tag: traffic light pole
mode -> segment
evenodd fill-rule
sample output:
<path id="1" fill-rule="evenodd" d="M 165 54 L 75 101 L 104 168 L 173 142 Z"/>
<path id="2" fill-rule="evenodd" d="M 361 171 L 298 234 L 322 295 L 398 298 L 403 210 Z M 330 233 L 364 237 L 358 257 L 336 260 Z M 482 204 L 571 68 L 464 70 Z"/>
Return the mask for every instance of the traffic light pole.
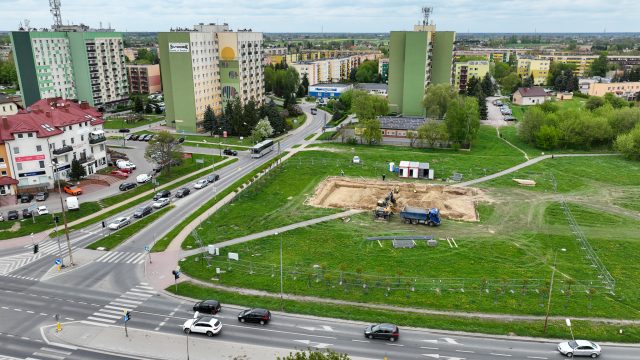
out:
<path id="1" fill-rule="evenodd" d="M 67 222 L 66 213 L 63 200 L 61 188 L 59 175 L 56 173 L 58 173 L 56 164 L 55 166 L 54 164 L 54 176 L 58 175 L 57 177 L 58 187 L 58 191 L 62 210 L 64 227 L 66 239 L 69 255 L 70 260 L 69 261 L 71 266 L 75 265 L 74 264 L 72 253 Z"/>
<path id="2" fill-rule="evenodd" d="M 59 265 L 63 268 L 65 267 L 63 257 L 58 231 L 58 225 L 57 220 L 58 220 L 57 216 L 53 215 L 54 222 L 55 226 L 56 239 L 58 247 L 59 253 L 59 259 L 60 257 L 61 265 Z"/>

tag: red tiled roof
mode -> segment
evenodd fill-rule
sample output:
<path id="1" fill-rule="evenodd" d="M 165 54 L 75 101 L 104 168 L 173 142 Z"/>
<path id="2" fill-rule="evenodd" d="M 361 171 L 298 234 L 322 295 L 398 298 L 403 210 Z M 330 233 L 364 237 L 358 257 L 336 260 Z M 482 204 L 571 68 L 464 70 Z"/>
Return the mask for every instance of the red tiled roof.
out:
<path id="1" fill-rule="evenodd" d="M 29 132 L 36 132 L 39 138 L 47 137 L 63 133 L 62 127 L 89 121 L 91 125 L 96 125 L 103 124 L 102 114 L 85 103 L 81 104 L 59 98 L 41 99 L 33 104 L 25 110 L 20 111 L 14 115 L 2 116 L 0 120 L 0 143 L 14 139 L 13 134 Z"/>
<path id="2" fill-rule="evenodd" d="M 542 97 L 547 96 L 546 92 L 545 91 L 542 87 L 537 87 L 525 88 L 521 87 L 516 91 L 520 93 L 522 97 Z"/>
<path id="3" fill-rule="evenodd" d="M 16 185 L 20 182 L 19 181 L 7 176 L 1 176 L 0 179 L 0 186 L 5 185 Z"/>

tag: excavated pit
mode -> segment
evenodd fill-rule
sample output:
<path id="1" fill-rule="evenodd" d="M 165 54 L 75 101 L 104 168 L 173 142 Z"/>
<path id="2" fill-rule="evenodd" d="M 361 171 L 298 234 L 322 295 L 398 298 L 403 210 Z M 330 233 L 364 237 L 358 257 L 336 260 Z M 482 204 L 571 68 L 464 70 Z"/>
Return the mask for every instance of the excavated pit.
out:
<path id="1" fill-rule="evenodd" d="M 486 195 L 480 190 L 475 188 L 455 187 L 439 185 L 433 185 L 416 182 L 380 181 L 340 177 L 328 177 L 317 186 L 313 196 L 307 200 L 307 204 L 318 207 L 329 208 L 374 210 L 378 200 L 385 198 L 390 191 L 394 191 L 394 195 L 397 202 L 396 211 L 398 212 L 406 205 L 423 208 L 439 208 L 442 218 L 464 221 L 478 221 L 478 217 L 475 204 L 479 201 L 488 201 Z"/>

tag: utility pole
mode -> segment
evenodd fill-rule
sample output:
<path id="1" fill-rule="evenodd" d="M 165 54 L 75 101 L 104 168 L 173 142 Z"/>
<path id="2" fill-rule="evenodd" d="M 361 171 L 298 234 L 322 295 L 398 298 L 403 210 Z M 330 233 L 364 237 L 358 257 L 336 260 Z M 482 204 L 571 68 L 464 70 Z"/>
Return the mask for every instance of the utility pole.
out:
<path id="1" fill-rule="evenodd" d="M 552 272 L 551 280 L 550 284 L 548 302 L 545 318 L 544 326 L 544 330 L 543 333 L 546 334 L 547 332 L 548 322 L 548 318 L 549 316 L 552 297 L 552 292 L 557 261 L 557 252 L 555 252 L 554 257 L 554 264 Z"/>
<path id="2" fill-rule="evenodd" d="M 280 303 L 281 311 L 285 310 L 284 309 L 283 298 L 283 242 L 282 237 L 277 231 L 274 235 L 279 236 L 280 242 Z"/>
<path id="3" fill-rule="evenodd" d="M 75 265 L 73 261 L 72 254 L 72 250 L 69 235 L 66 215 L 66 211 L 64 205 L 60 183 L 59 175 L 56 176 L 58 172 L 57 164 L 57 160 L 53 159 L 54 163 L 53 165 L 54 169 L 54 180 L 57 176 L 58 189 L 59 196 L 62 210 L 64 227 L 66 239 L 69 255 L 70 260 L 69 261 L 71 266 Z"/>
<path id="4" fill-rule="evenodd" d="M 54 215 L 52 215 L 53 217 L 55 227 L 54 228 L 56 235 L 56 239 L 58 247 L 59 252 L 59 256 L 61 263 L 61 268 L 63 268 L 65 267 L 63 259 L 62 249 L 61 248 L 59 236 L 58 231 L 58 217 Z"/>

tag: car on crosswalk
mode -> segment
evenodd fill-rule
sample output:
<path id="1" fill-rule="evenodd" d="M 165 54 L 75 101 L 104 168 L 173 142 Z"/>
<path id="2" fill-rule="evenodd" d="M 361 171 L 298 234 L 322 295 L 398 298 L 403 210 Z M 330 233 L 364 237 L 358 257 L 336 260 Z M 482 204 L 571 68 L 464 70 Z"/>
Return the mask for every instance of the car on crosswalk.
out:
<path id="1" fill-rule="evenodd" d="M 114 220 L 114 221 L 107 226 L 111 230 L 117 230 L 131 223 L 128 217 L 119 217 L 115 219 Z"/>
<path id="2" fill-rule="evenodd" d="M 210 337 L 219 334 L 222 329 L 222 325 L 220 321 L 213 317 L 202 317 L 200 318 L 187 320 L 183 325 L 183 330 L 186 334 L 193 333 L 200 333 L 205 334 Z"/>

